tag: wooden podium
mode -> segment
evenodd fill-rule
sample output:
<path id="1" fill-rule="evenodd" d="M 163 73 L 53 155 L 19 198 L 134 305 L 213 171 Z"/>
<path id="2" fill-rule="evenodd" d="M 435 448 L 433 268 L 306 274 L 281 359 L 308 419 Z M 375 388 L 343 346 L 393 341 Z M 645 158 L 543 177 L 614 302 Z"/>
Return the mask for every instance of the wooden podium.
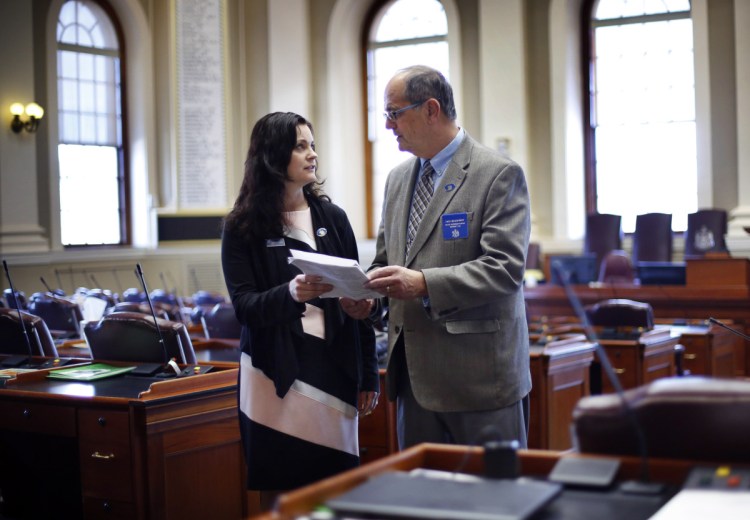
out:
<path id="1" fill-rule="evenodd" d="M 13 518 L 98 518 L 147 519 L 186 518 L 243 518 L 248 512 L 245 471 L 237 418 L 237 387 L 238 369 L 216 369 L 205 374 L 160 380 L 152 377 L 118 376 L 91 382 L 61 381 L 46 378 L 47 371 L 28 372 L 8 381 L 0 392 L 0 462 L 3 468 L 0 479 L 4 502 L 0 514 Z"/>
<path id="2" fill-rule="evenodd" d="M 530 368 L 532 380 L 532 390 L 530 396 L 530 418 L 528 444 L 529 448 L 563 450 L 571 448 L 570 426 L 574 407 L 580 398 L 590 394 L 589 370 L 594 358 L 595 345 L 587 341 L 583 334 L 564 334 L 559 336 L 546 336 L 536 337 L 536 344 L 530 345 Z"/>

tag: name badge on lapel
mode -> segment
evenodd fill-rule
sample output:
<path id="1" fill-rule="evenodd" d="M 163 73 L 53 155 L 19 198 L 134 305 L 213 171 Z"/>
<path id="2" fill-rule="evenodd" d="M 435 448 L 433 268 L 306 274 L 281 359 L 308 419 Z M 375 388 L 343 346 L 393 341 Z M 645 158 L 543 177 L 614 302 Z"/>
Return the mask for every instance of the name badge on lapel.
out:
<path id="1" fill-rule="evenodd" d="M 280 239 L 267 239 L 266 242 L 266 247 L 283 247 L 285 246 L 285 242 L 283 238 L 278 238 Z"/>
<path id="2" fill-rule="evenodd" d="M 454 240 L 468 237 L 468 213 L 455 213 L 453 214 L 446 214 L 442 215 L 442 228 L 444 240 Z"/>

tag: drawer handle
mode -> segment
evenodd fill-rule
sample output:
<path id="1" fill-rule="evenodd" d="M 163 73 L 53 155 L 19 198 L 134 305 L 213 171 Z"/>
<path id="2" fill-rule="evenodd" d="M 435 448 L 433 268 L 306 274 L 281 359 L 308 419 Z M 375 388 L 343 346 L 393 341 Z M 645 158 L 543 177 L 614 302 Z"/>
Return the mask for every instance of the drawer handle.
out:
<path id="1" fill-rule="evenodd" d="M 92 453 L 91 457 L 95 459 L 106 460 L 111 460 L 115 458 L 115 457 L 114 453 L 107 454 L 103 454 L 97 451 L 93 453 Z"/>
<path id="2" fill-rule="evenodd" d="M 695 354 L 684 354 L 684 359 L 689 360 L 693 360 L 697 358 L 697 355 Z"/>
<path id="3" fill-rule="evenodd" d="M 620 375 L 625 373 L 626 371 L 626 369 L 622 368 L 615 368 L 614 371 L 616 374 Z"/>

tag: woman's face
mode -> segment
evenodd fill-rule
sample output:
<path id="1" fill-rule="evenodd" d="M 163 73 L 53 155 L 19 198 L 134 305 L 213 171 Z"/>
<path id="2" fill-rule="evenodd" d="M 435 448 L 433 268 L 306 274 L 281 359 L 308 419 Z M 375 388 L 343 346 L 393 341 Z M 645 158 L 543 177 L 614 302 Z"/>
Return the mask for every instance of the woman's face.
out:
<path id="1" fill-rule="evenodd" d="M 316 160 L 317 156 L 312 133 L 310 129 L 307 125 L 302 124 L 297 126 L 297 140 L 292 152 L 289 164 L 287 170 L 288 178 L 287 182 L 296 185 L 301 188 L 317 180 L 316 175 Z"/>

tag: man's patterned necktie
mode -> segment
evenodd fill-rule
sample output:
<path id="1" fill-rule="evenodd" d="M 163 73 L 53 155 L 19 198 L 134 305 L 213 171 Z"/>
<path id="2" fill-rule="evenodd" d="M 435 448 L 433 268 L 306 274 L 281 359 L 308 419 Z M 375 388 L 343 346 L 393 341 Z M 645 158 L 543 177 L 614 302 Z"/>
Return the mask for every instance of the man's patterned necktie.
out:
<path id="1" fill-rule="evenodd" d="M 428 159 L 424 164 L 419 181 L 418 180 L 407 229 L 407 252 L 411 246 L 427 207 L 432 197 L 434 189 L 434 181 L 433 177 L 435 172 Z"/>

